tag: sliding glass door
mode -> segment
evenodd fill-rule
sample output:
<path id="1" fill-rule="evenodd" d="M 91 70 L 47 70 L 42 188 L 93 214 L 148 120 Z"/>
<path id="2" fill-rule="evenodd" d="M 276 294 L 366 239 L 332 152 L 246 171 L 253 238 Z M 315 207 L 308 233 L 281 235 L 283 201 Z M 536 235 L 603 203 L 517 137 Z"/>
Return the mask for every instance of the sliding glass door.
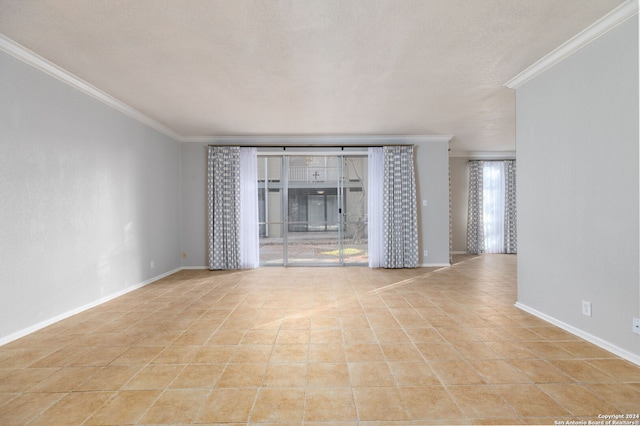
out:
<path id="1" fill-rule="evenodd" d="M 260 259 L 262 265 L 326 265 L 367 264 L 367 202 L 366 195 L 367 155 L 322 155 L 315 152 L 307 155 L 300 154 L 284 155 L 259 155 L 258 160 Z"/>

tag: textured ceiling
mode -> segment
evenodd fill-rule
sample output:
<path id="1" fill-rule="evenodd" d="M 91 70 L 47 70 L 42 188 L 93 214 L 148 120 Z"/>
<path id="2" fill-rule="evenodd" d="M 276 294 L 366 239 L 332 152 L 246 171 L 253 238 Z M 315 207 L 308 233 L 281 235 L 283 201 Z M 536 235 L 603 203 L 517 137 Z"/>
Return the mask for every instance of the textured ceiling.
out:
<path id="1" fill-rule="evenodd" d="M 449 146 L 455 151 L 498 151 L 515 149 L 515 94 L 502 84 L 623 2 L 619 0 L 117 0 L 0 0 L 0 33 L 1 33 L 185 137 L 224 135 L 281 135 L 378 134 L 455 135 Z"/>

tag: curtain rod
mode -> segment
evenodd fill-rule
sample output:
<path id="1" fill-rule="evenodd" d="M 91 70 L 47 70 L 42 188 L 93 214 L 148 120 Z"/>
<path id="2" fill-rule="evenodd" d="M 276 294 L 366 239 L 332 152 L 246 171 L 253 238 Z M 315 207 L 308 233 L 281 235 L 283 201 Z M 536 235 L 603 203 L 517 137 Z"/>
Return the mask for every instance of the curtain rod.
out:
<path id="1" fill-rule="evenodd" d="M 379 147 L 392 146 L 390 147 L 401 146 L 416 146 L 413 144 L 393 144 L 375 145 L 363 144 L 341 145 L 274 145 L 245 145 L 223 144 L 210 144 L 207 146 L 231 146 L 244 147 L 267 148 L 282 148 L 284 151 L 288 148 L 312 148 L 316 149 L 321 148 L 340 148 L 344 151 L 344 148 L 358 148 Z"/>
<path id="2" fill-rule="evenodd" d="M 514 158 L 505 158 L 503 159 L 469 159 L 468 162 L 477 161 L 490 162 L 509 161 L 516 161 L 516 159 Z"/>

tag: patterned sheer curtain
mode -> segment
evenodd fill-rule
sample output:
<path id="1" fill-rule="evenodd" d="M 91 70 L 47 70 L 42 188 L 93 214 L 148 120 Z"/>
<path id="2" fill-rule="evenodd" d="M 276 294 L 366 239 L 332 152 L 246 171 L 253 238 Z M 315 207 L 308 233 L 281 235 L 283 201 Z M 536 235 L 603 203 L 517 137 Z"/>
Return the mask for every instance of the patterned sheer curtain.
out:
<path id="1" fill-rule="evenodd" d="M 384 160 L 383 207 L 383 256 L 384 262 L 382 266 L 388 268 L 412 268 L 418 266 L 417 205 L 414 166 L 414 153 L 413 146 L 384 146 L 383 150 Z"/>
<path id="2" fill-rule="evenodd" d="M 516 194 L 516 160 L 506 160 L 504 161 L 470 161 L 469 178 L 469 191 L 467 235 L 467 252 L 472 254 L 491 253 L 517 253 L 517 217 Z"/>
<path id="3" fill-rule="evenodd" d="M 257 180 L 256 153 L 255 148 L 242 148 L 235 146 L 210 146 L 208 150 L 208 230 L 209 270 L 228 270 L 257 266 L 258 262 Z"/>
<path id="4" fill-rule="evenodd" d="M 484 239 L 483 200 L 483 173 L 484 161 L 469 161 L 469 183 L 468 206 L 467 229 L 467 252 L 471 254 L 480 254 L 485 252 Z"/>
<path id="5" fill-rule="evenodd" d="M 241 265 L 240 258 L 240 241 L 239 236 L 240 214 L 240 152 L 239 147 L 223 146 L 210 146 L 208 152 L 208 213 L 209 269 L 214 270 L 239 269 Z"/>
<path id="6" fill-rule="evenodd" d="M 448 191 L 449 203 L 448 207 L 449 209 L 448 213 L 449 227 L 449 262 L 452 266 L 453 262 L 453 229 L 452 206 L 452 193 L 451 176 L 451 172 L 449 168 L 448 173 Z"/>
<path id="7" fill-rule="evenodd" d="M 504 235 L 504 252 L 507 253 L 513 254 L 517 253 L 517 215 L 516 192 L 516 161 L 512 160 L 504 161 L 505 191 L 505 202 Z"/>

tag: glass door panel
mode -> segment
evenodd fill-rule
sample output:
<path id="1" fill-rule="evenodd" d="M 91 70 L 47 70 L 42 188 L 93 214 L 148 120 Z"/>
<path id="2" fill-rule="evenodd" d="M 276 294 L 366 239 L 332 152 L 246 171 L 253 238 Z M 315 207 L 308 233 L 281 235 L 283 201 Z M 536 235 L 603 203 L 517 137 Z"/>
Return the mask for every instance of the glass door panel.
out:
<path id="1" fill-rule="evenodd" d="M 344 264 L 368 264 L 367 211 L 367 205 L 368 201 L 367 197 L 368 159 L 366 156 L 343 156 L 344 166 L 343 165 L 344 222 L 343 257 Z"/>
<path id="2" fill-rule="evenodd" d="M 287 257 L 286 264 L 294 265 L 341 264 L 341 231 L 337 198 L 341 164 L 338 156 L 290 156 L 288 172 L 289 224 L 286 245 Z"/>
<path id="3" fill-rule="evenodd" d="M 285 230 L 283 212 L 282 157 L 258 156 L 258 183 L 259 217 L 259 256 L 261 265 L 283 265 L 285 260 L 284 245 Z"/>

